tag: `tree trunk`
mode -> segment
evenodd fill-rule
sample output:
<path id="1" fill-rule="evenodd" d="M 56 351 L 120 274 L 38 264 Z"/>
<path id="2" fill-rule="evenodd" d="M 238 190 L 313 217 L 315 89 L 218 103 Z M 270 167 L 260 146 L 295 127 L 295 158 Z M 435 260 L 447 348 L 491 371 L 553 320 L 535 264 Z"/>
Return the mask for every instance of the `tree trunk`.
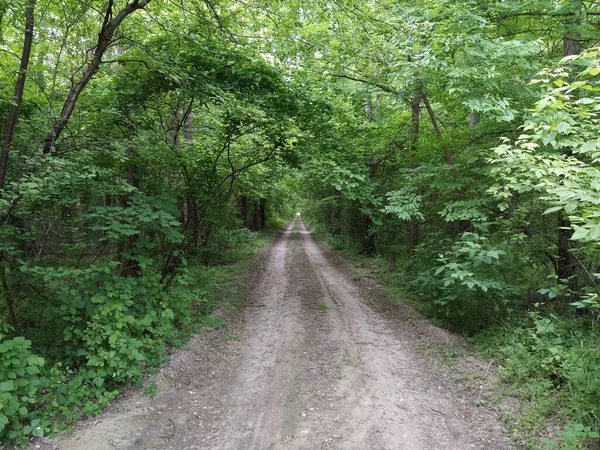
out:
<path id="1" fill-rule="evenodd" d="M 571 289 L 576 289 L 575 271 L 575 267 L 571 250 L 571 239 L 573 232 L 571 225 L 564 211 L 559 211 L 557 221 L 557 251 L 558 255 L 557 264 L 557 276 L 559 280 L 569 280 L 568 283 Z M 578 32 L 571 29 L 567 31 L 563 39 L 564 49 L 564 56 L 578 55 L 581 51 L 581 45 Z M 580 20 L 572 21 L 566 23 L 567 28 L 571 28 L 579 24 Z"/>
<path id="2" fill-rule="evenodd" d="M 394 272 L 396 270 L 397 264 L 397 258 L 394 256 L 390 256 L 388 259 L 388 269 L 390 272 Z"/>
<path id="3" fill-rule="evenodd" d="M 367 119 L 368 122 L 371 122 L 373 118 L 372 109 L 372 102 L 371 97 L 372 96 L 368 95 L 365 102 L 365 112 Z"/>
<path id="4" fill-rule="evenodd" d="M 193 118 L 194 120 L 193 110 L 191 106 L 190 106 L 185 116 L 184 125 L 184 139 L 187 143 L 191 143 L 193 140 Z"/>
<path id="5" fill-rule="evenodd" d="M 250 228 L 248 221 L 248 198 L 245 194 L 240 197 L 241 206 L 240 204 L 240 213 L 243 224 L 246 228 Z"/>
<path id="6" fill-rule="evenodd" d="M 123 20 L 129 15 L 139 9 L 143 9 L 152 0 L 133 0 L 113 17 L 113 6 L 114 0 L 109 0 L 105 13 L 104 19 L 93 54 L 92 58 L 83 71 L 81 78 L 77 83 L 74 83 L 64 103 L 60 116 L 55 122 L 53 127 L 44 140 L 43 147 L 44 154 L 49 154 L 52 150 L 54 143 L 60 136 L 67 124 L 72 114 L 79 97 L 82 92 L 98 70 L 105 52 L 111 43 L 115 32 Z"/>
<path id="7" fill-rule="evenodd" d="M 458 178 L 458 173 L 455 167 L 453 158 L 447 146 L 443 141 L 443 137 L 440 129 L 438 121 L 432 108 L 427 94 L 422 93 L 422 98 L 427 110 L 436 135 L 440 141 L 444 157 L 447 163 L 451 168 L 451 172 L 454 179 Z"/>
<path id="8" fill-rule="evenodd" d="M 570 278 L 573 274 L 573 268 L 572 257 L 570 249 L 570 241 L 572 233 L 571 225 L 564 212 L 558 215 L 557 224 L 558 251 L 557 268 L 557 275 L 560 280 L 565 280 Z"/>
<path id="9" fill-rule="evenodd" d="M 266 199 L 262 198 L 259 201 L 258 217 L 259 219 L 259 229 L 264 229 L 266 226 Z"/>
<path id="10" fill-rule="evenodd" d="M 417 146 L 417 142 L 420 126 L 420 111 L 422 99 L 422 95 L 421 92 L 414 92 L 411 102 L 411 125 L 410 148 L 411 151 L 416 151 Z"/>
<path id="11" fill-rule="evenodd" d="M 417 148 L 417 142 L 420 126 L 420 110 L 422 98 L 422 94 L 418 91 L 413 94 L 411 102 L 411 129 L 410 144 L 409 148 L 411 152 L 415 152 Z M 408 231 L 408 254 L 409 258 L 413 257 L 416 246 L 419 244 L 420 234 L 420 225 L 417 217 L 412 215 L 407 227 Z"/>
<path id="12" fill-rule="evenodd" d="M 581 42 L 581 35 L 578 28 L 581 26 L 581 20 L 577 18 L 576 19 L 568 21 L 564 23 L 566 30 L 563 40 L 563 56 L 580 55 L 582 47 Z M 580 0 L 574 0 L 572 3 L 576 16 L 581 13 L 582 5 Z"/>
<path id="13" fill-rule="evenodd" d="M 17 328 L 18 324 L 15 312 L 12 298 L 12 294 L 9 288 L 6 277 L 6 270 L 3 266 L 0 270 L 0 280 L 5 299 L 5 302 L 8 314 L 9 322 L 13 328 Z"/>
<path id="14" fill-rule="evenodd" d="M 133 259 L 126 255 L 126 254 L 134 249 L 136 243 L 139 238 L 138 235 L 133 235 L 128 238 L 125 244 L 121 247 L 122 261 L 119 270 L 119 276 L 126 277 L 139 277 L 141 274 L 141 268 L 138 261 Z M 137 188 L 139 186 L 139 182 L 135 167 L 130 167 L 126 176 L 127 182 L 132 186 Z M 121 198 L 121 207 L 126 208 L 130 206 L 128 204 L 129 200 L 129 195 L 123 195 Z M 127 151 L 125 155 L 129 158 L 133 157 L 131 151 Z"/>
<path id="15" fill-rule="evenodd" d="M 375 238 L 373 234 L 369 232 L 371 227 L 373 226 L 373 221 L 371 216 L 366 214 L 361 214 L 362 218 L 363 225 L 362 240 L 362 250 L 364 254 L 371 255 L 376 252 Z"/>
<path id="16" fill-rule="evenodd" d="M 2 148 L 0 155 L 0 191 L 4 188 L 8 166 L 10 149 L 13 139 L 25 85 L 28 67 L 30 59 L 33 39 L 34 23 L 34 12 L 36 0 L 29 0 L 26 10 L 26 18 L 23 47 L 22 51 L 18 76 L 15 85 L 15 89 L 11 106 L 8 114 Z"/>
<path id="17" fill-rule="evenodd" d="M 420 225 L 416 216 L 411 216 L 410 220 L 408 223 L 408 254 L 409 258 L 414 257 L 415 253 L 415 247 L 419 244 L 420 240 Z"/>
<path id="18" fill-rule="evenodd" d="M 565 37 L 563 41 L 564 51 L 564 56 L 578 55 L 581 51 L 581 44 L 579 40 L 572 39 L 568 37 Z"/>
<path id="19" fill-rule="evenodd" d="M 472 128 L 476 127 L 479 123 L 480 121 L 480 117 L 479 113 L 475 111 L 471 111 L 469 118 L 469 126 Z"/>

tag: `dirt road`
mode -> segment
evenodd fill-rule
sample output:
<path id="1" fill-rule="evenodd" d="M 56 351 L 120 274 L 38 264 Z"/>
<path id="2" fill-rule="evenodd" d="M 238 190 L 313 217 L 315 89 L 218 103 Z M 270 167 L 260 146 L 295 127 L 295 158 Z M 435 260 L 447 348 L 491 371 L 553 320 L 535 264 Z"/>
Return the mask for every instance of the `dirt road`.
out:
<path id="1" fill-rule="evenodd" d="M 422 354 L 424 334 L 438 329 L 424 323 L 414 326 L 415 318 L 390 317 L 378 310 L 371 300 L 373 287 L 364 284 L 347 268 L 334 263 L 314 241 L 301 221 L 295 220 L 269 251 L 251 284 L 244 315 L 223 330 L 212 332 L 208 338 L 195 340 L 176 354 L 158 379 L 158 395 L 154 400 L 134 391 L 125 395 L 109 413 L 85 424 L 66 440 L 36 444 L 41 448 L 85 450 L 124 449 L 213 449 L 217 450 L 318 449 L 394 450 L 401 449 L 515 449 L 494 412 L 474 406 L 475 395 L 446 374 L 448 368 L 429 360 Z"/>

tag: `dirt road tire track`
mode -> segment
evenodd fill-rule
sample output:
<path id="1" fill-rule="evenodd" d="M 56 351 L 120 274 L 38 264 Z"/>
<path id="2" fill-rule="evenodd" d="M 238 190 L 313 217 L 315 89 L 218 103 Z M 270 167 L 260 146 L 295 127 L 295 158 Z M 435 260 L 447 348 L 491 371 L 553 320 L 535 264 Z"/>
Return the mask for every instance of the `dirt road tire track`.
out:
<path id="1" fill-rule="evenodd" d="M 159 395 L 153 400 L 135 391 L 121 399 L 111 413 L 86 423 L 72 436 L 60 441 L 45 441 L 31 448 L 87 450 L 121 449 L 224 450 L 293 450 L 297 449 L 416 450 L 516 449 L 494 412 L 474 406 L 473 395 L 444 375 L 447 369 L 422 357 L 413 327 L 370 306 L 374 287 L 357 283 L 349 270 L 334 263 L 315 241 L 301 221 L 295 220 L 265 255 L 262 268 L 250 282 L 250 290 L 243 316 L 231 321 L 227 329 L 214 332 L 205 339 L 196 339 L 172 358 L 157 382 Z M 438 330 L 423 322 L 419 329 Z M 410 323 L 421 320 L 413 315 Z"/>

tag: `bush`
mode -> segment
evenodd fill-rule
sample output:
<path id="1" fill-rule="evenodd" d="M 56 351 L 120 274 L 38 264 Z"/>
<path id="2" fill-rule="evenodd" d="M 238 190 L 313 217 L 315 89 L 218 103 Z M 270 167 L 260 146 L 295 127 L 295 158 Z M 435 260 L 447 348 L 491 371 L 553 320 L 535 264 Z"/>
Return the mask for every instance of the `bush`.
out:
<path id="1" fill-rule="evenodd" d="M 46 367 L 44 358 L 34 355 L 31 350 L 32 342 L 24 337 L 15 337 L 0 342 L 0 443 L 24 444 L 29 436 L 47 434 L 80 417 L 97 415 L 107 403 L 116 396 L 120 384 L 141 382 L 147 367 L 161 364 L 166 354 L 165 343 L 174 331 L 174 314 L 168 306 L 172 295 L 161 282 L 159 274 L 153 274 L 140 277 L 121 277 L 115 274 L 116 262 L 97 263 L 83 270 L 66 267 L 20 267 L 36 285 L 44 285 L 51 304 L 48 309 L 53 321 L 48 324 L 54 329 L 46 332 L 63 338 L 64 345 L 53 342 L 38 342 L 39 350 L 46 353 L 59 363 Z M 0 337 L 9 333 L 14 334 L 14 330 L 6 330 Z M 35 328 L 32 334 L 40 333 Z"/>
<path id="2" fill-rule="evenodd" d="M 29 436 L 41 436 L 44 432 L 36 409 L 39 405 L 39 390 L 47 384 L 47 379 L 40 374 L 45 363 L 44 359 L 30 352 L 31 342 L 23 337 L 16 337 L 12 339 L 0 341 L 0 371 L 2 375 L 0 379 L 0 444 L 6 444 L 12 442 L 19 444 L 26 443 Z"/>
<path id="3" fill-rule="evenodd" d="M 328 246 L 335 250 L 347 250 L 350 246 L 344 237 L 339 235 L 327 234 L 324 239 Z"/>
<path id="4" fill-rule="evenodd" d="M 139 278 L 114 275 L 115 262 L 92 266 L 87 269 L 36 267 L 31 271 L 44 279 L 56 297 L 61 299 L 59 308 L 63 324 L 63 338 L 66 343 L 63 360 L 66 366 L 79 370 L 97 370 L 112 383 L 139 381 L 143 374 L 143 365 L 152 365 L 160 363 L 165 352 L 163 342 L 173 326 L 173 312 L 168 308 L 169 294 L 165 289 L 158 274 L 147 275 Z"/>
<path id="5" fill-rule="evenodd" d="M 432 300 L 438 312 L 450 326 L 461 331 L 471 334 L 492 324 L 499 319 L 505 317 L 510 308 L 511 299 L 518 293 L 517 287 L 506 282 L 500 274 L 502 268 L 505 251 L 492 245 L 487 238 L 476 233 L 466 232 L 442 253 L 437 253 L 436 264 L 416 277 L 414 283 L 419 292 Z"/>

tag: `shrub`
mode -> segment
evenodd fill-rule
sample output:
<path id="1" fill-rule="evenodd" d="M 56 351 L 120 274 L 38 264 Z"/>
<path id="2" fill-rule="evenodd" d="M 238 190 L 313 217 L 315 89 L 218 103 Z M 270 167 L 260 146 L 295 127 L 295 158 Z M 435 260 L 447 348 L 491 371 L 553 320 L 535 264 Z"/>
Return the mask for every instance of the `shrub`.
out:
<path id="1" fill-rule="evenodd" d="M 489 325 L 506 314 L 510 306 L 510 300 L 517 292 L 517 288 L 505 282 L 500 275 L 502 268 L 505 251 L 492 245 L 487 238 L 476 233 L 466 232 L 442 253 L 438 253 L 435 266 L 418 275 L 414 282 L 420 292 L 433 300 L 437 310 L 451 326 L 467 333 L 473 333 Z"/>
<path id="2" fill-rule="evenodd" d="M 30 352 L 31 342 L 23 337 L 16 337 L 12 339 L 0 341 L 0 372 L 2 376 L 0 380 L 0 444 L 5 444 L 11 441 L 18 444 L 27 442 L 29 436 L 41 436 L 43 432 L 39 416 L 36 412 L 36 408 L 39 404 L 38 392 L 47 384 L 47 380 L 40 374 L 45 362 L 44 359 Z"/>

